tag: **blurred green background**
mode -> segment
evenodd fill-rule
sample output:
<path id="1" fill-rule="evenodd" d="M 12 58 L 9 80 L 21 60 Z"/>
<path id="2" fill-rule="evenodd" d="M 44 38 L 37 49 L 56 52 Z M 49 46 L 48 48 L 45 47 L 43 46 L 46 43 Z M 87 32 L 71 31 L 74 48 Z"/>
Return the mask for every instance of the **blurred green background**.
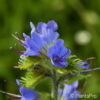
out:
<path id="1" fill-rule="evenodd" d="M 0 90 L 1 90 L 7 91 L 13 93 L 18 93 L 18 89 L 16 85 L 15 80 L 17 78 L 22 74 L 19 70 L 20 69 L 15 69 L 14 66 L 16 66 L 19 58 L 19 55 L 12 48 L 16 48 L 20 49 L 20 45 L 17 42 L 12 35 L 16 32 L 20 34 L 24 33 L 22 32 L 28 33 L 30 32 L 30 28 L 29 23 L 31 20 L 36 26 L 39 21 L 47 22 L 50 20 L 54 20 L 58 23 L 59 27 L 58 31 L 61 35 L 60 37 L 65 40 L 65 45 L 71 49 L 73 54 L 77 54 L 76 55 L 84 60 L 89 57 L 96 57 L 96 60 L 93 61 L 93 66 L 95 66 L 100 67 L 100 16 L 100 0 L 0 0 Z M 99 76 L 100 74 L 100 70 L 91 72 L 92 73 L 92 77 L 86 80 L 86 84 L 84 88 L 84 93 L 90 94 L 94 94 L 98 97 L 94 98 L 85 99 L 86 100 L 100 100 L 100 80 Z M 0 94 L 0 100 L 8 100 L 5 95 Z M 79 88 L 82 90 L 82 87 Z M 84 81 L 80 82 L 83 83 L 83 82 Z"/>

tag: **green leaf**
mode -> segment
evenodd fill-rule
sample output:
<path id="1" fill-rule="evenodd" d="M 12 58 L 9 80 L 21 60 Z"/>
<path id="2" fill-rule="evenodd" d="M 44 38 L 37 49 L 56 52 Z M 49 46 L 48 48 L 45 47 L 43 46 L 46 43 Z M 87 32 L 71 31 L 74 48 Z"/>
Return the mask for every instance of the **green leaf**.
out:
<path id="1" fill-rule="evenodd" d="M 50 95 L 52 87 L 52 82 L 51 78 L 47 77 L 43 79 L 39 81 L 39 82 L 35 87 L 34 89 L 39 92 L 44 93 L 49 93 Z"/>
<path id="2" fill-rule="evenodd" d="M 77 80 L 87 79 L 88 78 L 92 76 L 89 74 L 87 75 L 81 75 L 75 76 L 68 80 L 69 81 L 64 81 L 65 83 L 70 84 Z"/>
<path id="3" fill-rule="evenodd" d="M 37 99 L 39 100 L 51 100 L 51 98 L 50 93 L 46 93 L 40 92 L 42 93 L 38 93 L 42 96 L 39 98 Z"/>

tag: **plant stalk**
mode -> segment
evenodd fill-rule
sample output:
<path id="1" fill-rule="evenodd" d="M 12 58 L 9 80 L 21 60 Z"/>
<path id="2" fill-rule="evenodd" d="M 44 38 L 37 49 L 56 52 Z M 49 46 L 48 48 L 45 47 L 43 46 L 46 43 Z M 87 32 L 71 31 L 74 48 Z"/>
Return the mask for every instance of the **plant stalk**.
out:
<path id="1" fill-rule="evenodd" d="M 52 100 L 57 100 L 58 92 L 58 84 L 56 74 L 56 72 L 53 68 L 52 73 L 52 79 L 53 83 L 52 96 Z"/>

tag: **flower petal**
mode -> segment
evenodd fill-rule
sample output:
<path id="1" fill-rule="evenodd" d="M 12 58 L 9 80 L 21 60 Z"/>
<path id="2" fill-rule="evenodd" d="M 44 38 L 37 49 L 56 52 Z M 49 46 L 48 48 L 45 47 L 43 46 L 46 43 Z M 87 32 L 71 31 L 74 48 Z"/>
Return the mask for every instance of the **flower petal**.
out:
<path id="1" fill-rule="evenodd" d="M 19 80 L 16 80 L 17 85 L 19 86 L 19 90 L 22 96 L 21 100 L 36 100 L 36 98 L 40 97 L 35 91 L 28 89 L 30 88 L 26 88 L 22 86 L 21 85 L 21 84 Z"/>
<path id="2" fill-rule="evenodd" d="M 68 64 L 66 61 L 66 60 L 57 59 L 59 60 L 57 61 L 51 59 L 52 64 L 57 67 L 62 68 L 62 67 L 66 67 Z M 59 61 L 60 60 L 62 61 Z"/>
<path id="3" fill-rule="evenodd" d="M 78 86 L 78 81 L 75 81 L 71 84 L 73 88 L 77 88 Z"/>
<path id="4" fill-rule="evenodd" d="M 56 22 L 52 20 L 47 23 L 47 28 L 52 29 L 50 30 L 56 31 L 58 28 L 58 26 Z"/>
<path id="5" fill-rule="evenodd" d="M 23 98 L 25 98 L 25 100 L 34 100 L 40 96 L 34 91 L 24 87 L 20 87 L 20 92 Z"/>
<path id="6" fill-rule="evenodd" d="M 39 22 L 37 26 L 37 31 L 41 34 L 43 34 L 43 30 L 46 29 L 46 25 L 47 27 L 46 23 L 40 22 Z"/>
<path id="7" fill-rule="evenodd" d="M 31 36 L 32 40 L 37 46 L 39 48 L 40 48 L 44 47 L 44 43 L 42 38 L 40 37 L 38 33 L 34 32 L 33 32 Z"/>
<path id="8" fill-rule="evenodd" d="M 21 84 L 19 80 L 17 79 L 16 78 L 16 82 L 18 86 L 21 86 Z"/>
<path id="9" fill-rule="evenodd" d="M 49 48 L 48 49 L 48 54 L 47 52 L 48 57 L 52 58 L 51 59 L 55 56 L 60 54 L 58 53 L 62 50 L 61 49 L 63 46 L 64 41 L 59 39 L 60 40 L 57 40 L 55 44 Z"/>
<path id="10" fill-rule="evenodd" d="M 30 21 L 31 33 L 34 32 L 35 32 L 35 27 L 33 23 L 31 22 Z"/>
<path id="11" fill-rule="evenodd" d="M 34 51 L 30 49 L 28 49 L 24 52 L 23 56 L 39 56 L 39 53 Z"/>

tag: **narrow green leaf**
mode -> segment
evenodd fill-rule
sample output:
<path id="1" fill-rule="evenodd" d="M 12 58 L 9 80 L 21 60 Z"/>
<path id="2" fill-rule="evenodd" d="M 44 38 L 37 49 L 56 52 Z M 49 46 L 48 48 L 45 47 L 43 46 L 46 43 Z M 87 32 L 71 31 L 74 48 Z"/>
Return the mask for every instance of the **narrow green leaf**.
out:
<path id="1" fill-rule="evenodd" d="M 70 84 L 77 80 L 87 79 L 88 78 L 92 76 L 89 74 L 87 75 L 80 75 L 73 77 L 67 81 L 64 81 L 65 83 Z"/>

